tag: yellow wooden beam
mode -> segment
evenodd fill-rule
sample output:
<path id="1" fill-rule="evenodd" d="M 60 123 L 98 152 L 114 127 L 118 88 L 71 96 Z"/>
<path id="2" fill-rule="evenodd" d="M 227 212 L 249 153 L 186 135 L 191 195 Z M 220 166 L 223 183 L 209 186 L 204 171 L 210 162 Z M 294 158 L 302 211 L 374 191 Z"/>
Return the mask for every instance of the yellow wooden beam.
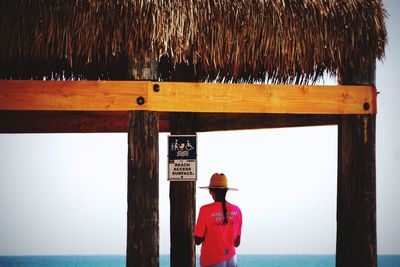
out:
<path id="1" fill-rule="evenodd" d="M 134 110 L 144 110 L 148 107 L 145 100 L 143 105 L 138 104 L 140 97 L 146 100 L 149 83 L 140 81 L 39 81 L 23 80 L 25 81 L 9 80 L 0 80 L 0 110 L 60 110 L 65 111 L 69 110 L 90 111 L 111 111 Z"/>
<path id="2" fill-rule="evenodd" d="M 146 110 L 168 112 L 211 112 L 234 113 L 269 113 L 292 114 L 369 114 L 376 113 L 376 89 L 372 86 L 327 86 L 281 85 L 229 84 L 205 83 L 152 82 L 144 81 L 10 81 L 0 80 L 0 110 L 66 110 L 99 111 Z"/>
<path id="3" fill-rule="evenodd" d="M 229 113 L 233 112 L 248 113 L 276 113 L 299 114 L 367 114 L 376 112 L 376 91 L 374 87 L 370 86 L 334 86 L 280 85 L 236 84 L 204 83 L 181 83 L 169 82 L 167 83 L 159 83 L 159 92 L 149 91 L 149 109 L 159 111 L 215 112 L 224 112 Z"/>

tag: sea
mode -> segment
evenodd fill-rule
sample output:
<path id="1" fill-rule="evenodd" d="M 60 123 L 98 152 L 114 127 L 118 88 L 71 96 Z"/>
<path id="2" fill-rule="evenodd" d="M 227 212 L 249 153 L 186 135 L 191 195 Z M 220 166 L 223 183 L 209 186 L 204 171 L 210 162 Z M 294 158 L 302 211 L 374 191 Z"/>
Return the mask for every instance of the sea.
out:
<path id="1" fill-rule="evenodd" d="M 125 267 L 125 256 L 0 256 L 0 267 Z M 335 255 L 238 255 L 238 262 L 240 267 L 320 267 L 335 267 Z M 400 255 L 378 255 L 378 267 L 400 267 Z M 169 255 L 160 255 L 160 267 L 170 267 Z M 197 266 L 199 266 L 198 256 L 197 259 Z"/>

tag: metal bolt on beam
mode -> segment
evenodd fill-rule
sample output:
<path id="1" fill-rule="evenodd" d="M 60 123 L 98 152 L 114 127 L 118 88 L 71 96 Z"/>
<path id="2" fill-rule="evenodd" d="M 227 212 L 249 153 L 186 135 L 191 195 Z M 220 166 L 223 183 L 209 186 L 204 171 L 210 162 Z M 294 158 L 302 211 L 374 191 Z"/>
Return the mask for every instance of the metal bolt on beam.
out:
<path id="1" fill-rule="evenodd" d="M 137 98 L 136 101 L 138 105 L 142 105 L 146 102 L 145 101 L 144 97 L 141 96 Z"/>

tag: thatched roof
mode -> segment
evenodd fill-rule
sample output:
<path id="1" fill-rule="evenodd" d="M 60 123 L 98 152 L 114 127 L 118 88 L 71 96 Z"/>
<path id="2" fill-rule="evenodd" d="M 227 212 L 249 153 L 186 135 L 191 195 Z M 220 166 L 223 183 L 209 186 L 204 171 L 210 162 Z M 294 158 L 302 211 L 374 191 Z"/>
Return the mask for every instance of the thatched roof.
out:
<path id="1" fill-rule="evenodd" d="M 191 65 L 199 79 L 220 77 L 257 79 L 267 77 L 270 82 L 304 82 L 316 80 L 325 72 L 336 74 L 337 70 L 345 65 L 363 69 L 371 58 L 382 59 L 387 36 L 384 22 L 385 11 L 380 0 L 113 0 L 1 0 L 0 8 L 0 76 L 17 78 L 29 75 L 34 77 L 64 70 L 70 75 L 102 78 L 124 76 L 129 62 L 140 62 L 146 57 L 158 61 L 166 61 L 171 68 L 181 63 Z"/>

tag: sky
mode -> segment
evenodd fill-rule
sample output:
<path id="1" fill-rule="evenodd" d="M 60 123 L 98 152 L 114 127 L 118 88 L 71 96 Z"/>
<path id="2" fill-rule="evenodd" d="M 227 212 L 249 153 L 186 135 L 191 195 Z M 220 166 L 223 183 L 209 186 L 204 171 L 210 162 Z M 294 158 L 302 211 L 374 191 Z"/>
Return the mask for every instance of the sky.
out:
<path id="1" fill-rule="evenodd" d="M 126 254 L 126 217 L 127 135 L 123 133 L 102 134 L 0 134 L 0 255 L 71 255 Z M 337 126 L 324 126 L 242 131 L 198 133 L 198 177 L 197 186 L 207 185 L 213 172 L 225 172 L 231 186 L 239 188 L 238 192 L 228 192 L 227 200 L 240 206 L 244 219 L 242 243 L 237 252 L 243 254 L 335 254 L 336 240 L 337 132 Z M 400 59 L 400 0 L 383 0 L 389 14 L 387 22 L 389 37 L 384 62 L 377 62 L 376 85 L 379 92 L 378 101 L 376 154 L 377 160 L 377 218 L 378 254 L 400 254 L 400 195 L 397 191 L 400 187 L 400 113 L 398 80 Z M 169 254 L 169 205 L 167 173 L 167 133 L 161 133 L 160 141 L 160 254 Z M 197 208 L 212 201 L 207 191 L 198 189 L 196 194 Z M 333 80 L 327 80 L 325 84 L 334 84 Z"/>

